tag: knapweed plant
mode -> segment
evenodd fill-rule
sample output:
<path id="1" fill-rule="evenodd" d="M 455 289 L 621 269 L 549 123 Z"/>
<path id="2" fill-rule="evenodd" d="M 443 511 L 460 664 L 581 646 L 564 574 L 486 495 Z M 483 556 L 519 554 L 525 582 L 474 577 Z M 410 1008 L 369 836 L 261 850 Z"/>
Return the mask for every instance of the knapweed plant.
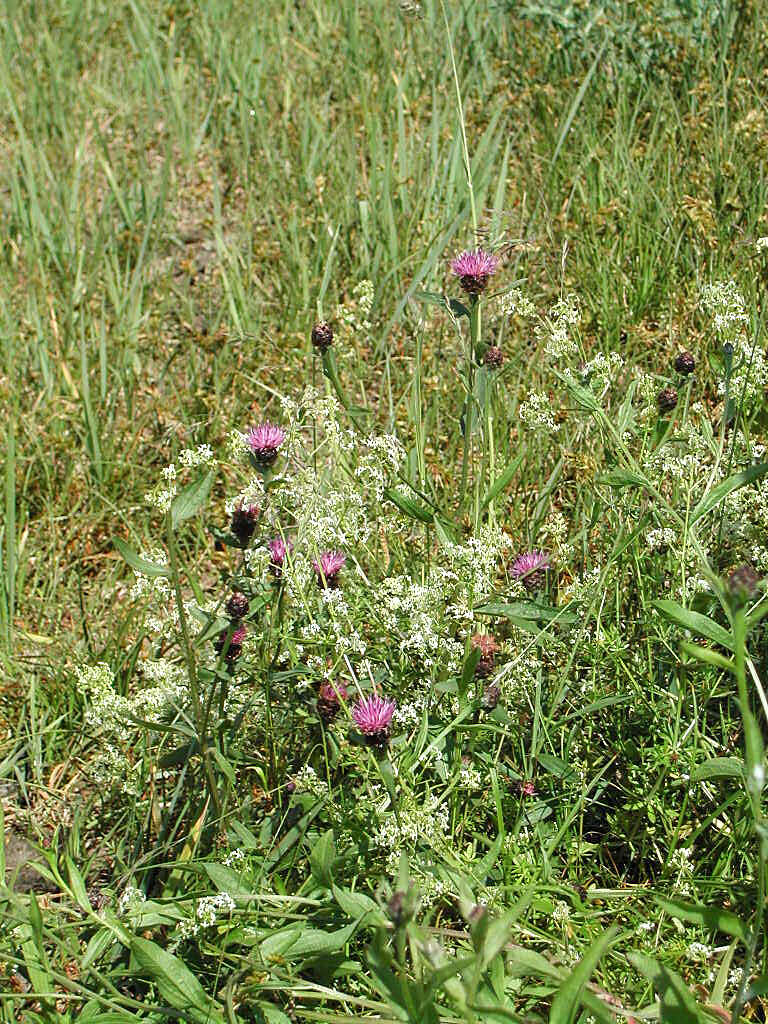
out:
<path id="1" fill-rule="evenodd" d="M 768 567 L 764 448 L 758 437 L 762 360 L 734 285 L 708 287 L 701 301 L 713 327 L 708 351 L 667 354 L 655 377 L 627 368 L 620 354 L 586 352 L 578 300 L 569 294 L 541 315 L 519 286 L 506 283 L 504 257 L 474 247 L 451 259 L 446 293 L 424 293 L 423 302 L 451 324 L 460 401 L 443 412 L 456 431 L 454 474 L 437 481 L 430 473 L 426 399 L 418 365 L 406 429 L 378 431 L 368 410 L 353 403 L 331 325 L 320 321 L 310 333 L 323 384 L 274 401 L 254 423 L 239 424 L 217 455 L 209 445 L 181 451 L 148 498 L 163 525 L 156 550 L 138 553 L 119 543 L 137 578 L 132 593 L 143 623 L 124 667 L 84 666 L 77 673 L 99 749 L 94 771 L 112 814 L 122 804 L 135 839 L 123 891 L 94 904 L 73 864 L 50 853 L 46 872 L 86 912 L 87 964 L 123 963 L 176 1012 L 198 1019 L 280 1019 L 319 1004 L 355 1007 L 401 1021 L 514 1019 L 551 992 L 553 1016 L 584 1011 L 604 1021 L 625 1013 L 619 996 L 589 982 L 599 963 L 617 985 L 628 969 L 646 978 L 665 1020 L 739 1016 L 764 990 L 767 826 L 763 811 L 765 759 L 761 735 L 768 708 L 759 669 L 766 603 L 761 580 Z M 622 928 L 622 912 L 596 913 L 588 881 L 609 866 L 615 878 L 642 885 L 651 918 L 641 930 Z M 519 396 L 504 359 L 507 332 L 520 326 L 540 338 L 551 389 Z M 529 500 L 515 486 L 530 444 L 548 445 L 554 469 Z M 739 878 L 740 907 L 727 907 L 698 878 L 702 856 Z M 667 964 L 663 937 L 693 928 L 694 989 Z M 720 420 L 713 424 L 699 380 L 704 361 L 722 369 Z M 563 470 L 577 440 L 594 458 L 591 473 L 569 483 Z M 188 539 L 187 524 L 203 515 L 209 522 L 206 571 Z M 664 747 L 644 744 L 660 708 L 665 709 Z M 38 965 L 32 917 L 19 962 Z M 564 886 L 561 873 L 573 863 L 586 885 L 578 894 Z M 561 943 L 540 942 L 542 915 L 557 923 Z M 568 520 L 563 498 L 576 485 L 580 520 Z M 728 937 L 725 946 L 708 946 L 712 933 Z M 738 732 L 723 711 L 738 709 Z M 210 500 L 225 480 L 230 496 Z"/>

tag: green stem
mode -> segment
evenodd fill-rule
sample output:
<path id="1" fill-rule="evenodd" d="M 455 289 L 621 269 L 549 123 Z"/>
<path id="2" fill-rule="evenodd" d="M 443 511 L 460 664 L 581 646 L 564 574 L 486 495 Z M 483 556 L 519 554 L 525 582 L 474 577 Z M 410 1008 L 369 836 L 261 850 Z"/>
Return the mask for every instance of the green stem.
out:
<path id="1" fill-rule="evenodd" d="M 201 703 L 194 655 L 181 588 L 177 553 L 171 516 L 168 512 L 166 519 L 170 566 L 182 637 L 197 732 L 198 745 L 200 750 L 210 796 L 218 819 L 221 813 L 221 807 L 205 735 L 206 729 L 203 707 Z"/>

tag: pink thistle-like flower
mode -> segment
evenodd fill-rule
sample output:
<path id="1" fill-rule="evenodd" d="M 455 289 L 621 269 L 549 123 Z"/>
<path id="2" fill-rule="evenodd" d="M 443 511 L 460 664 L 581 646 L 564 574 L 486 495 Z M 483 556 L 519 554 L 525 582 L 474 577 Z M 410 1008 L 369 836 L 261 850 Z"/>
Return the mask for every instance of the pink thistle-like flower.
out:
<path id="1" fill-rule="evenodd" d="M 536 796 L 535 782 L 531 779 L 526 780 L 521 780 L 519 784 L 520 793 L 524 797 Z"/>
<path id="2" fill-rule="evenodd" d="M 517 579 L 531 592 L 539 590 L 543 587 L 546 577 L 546 572 L 550 567 L 549 555 L 540 549 L 518 555 L 511 567 L 511 573 Z"/>
<path id="3" fill-rule="evenodd" d="M 246 636 L 246 629 L 244 625 L 241 625 L 231 633 L 228 646 L 227 645 L 228 630 L 222 631 L 216 639 L 214 645 L 217 652 L 220 656 L 224 652 L 226 647 L 225 659 L 229 662 L 235 661 L 242 654 L 242 646 Z"/>
<path id="4" fill-rule="evenodd" d="M 478 248 L 474 250 L 465 250 L 452 260 L 450 266 L 453 273 L 459 278 L 462 288 L 471 295 L 478 295 L 484 290 L 490 277 L 497 271 L 499 263 L 498 258 L 493 254 Z"/>
<path id="5" fill-rule="evenodd" d="M 352 710 L 352 718 L 358 728 L 372 746 L 384 746 L 387 740 L 392 719 L 396 707 L 395 702 L 377 695 L 372 695 L 368 697 L 361 698 Z"/>
<path id="6" fill-rule="evenodd" d="M 269 422 L 265 422 L 257 426 L 251 428 L 246 436 L 247 444 L 256 462 L 264 466 L 269 466 L 275 461 L 279 449 L 285 441 L 287 435 L 284 429 Z"/>
<path id="7" fill-rule="evenodd" d="M 338 575 L 345 564 L 346 560 L 346 556 L 341 552 L 337 551 L 328 551 L 321 554 L 319 559 L 313 561 L 312 565 L 317 577 L 318 585 L 323 589 L 332 588 L 338 585 Z"/>
<path id="8" fill-rule="evenodd" d="M 293 543 L 278 536 L 272 539 L 268 544 L 268 549 L 270 553 L 270 569 L 277 578 L 281 577 L 283 567 L 287 556 L 293 549 Z"/>

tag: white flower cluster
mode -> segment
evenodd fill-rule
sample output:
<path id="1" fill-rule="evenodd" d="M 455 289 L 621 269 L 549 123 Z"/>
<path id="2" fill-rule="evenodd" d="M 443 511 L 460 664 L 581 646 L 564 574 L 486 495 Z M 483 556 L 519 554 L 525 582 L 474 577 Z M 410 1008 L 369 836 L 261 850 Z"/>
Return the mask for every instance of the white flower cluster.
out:
<path id="1" fill-rule="evenodd" d="M 389 870 L 395 870 L 399 862 L 401 852 L 405 850 L 410 854 L 421 844 L 437 849 L 449 834 L 449 813 L 446 805 L 441 805 L 436 799 L 428 797 L 422 806 L 418 806 L 411 798 L 406 798 L 398 808 L 398 815 L 393 813 L 386 799 L 378 809 L 379 828 L 371 837 L 374 846 L 387 852 L 387 866 Z"/>
<path id="2" fill-rule="evenodd" d="M 405 458 L 404 448 L 396 437 L 390 434 L 378 435 L 371 433 L 362 442 L 363 451 L 358 457 L 358 463 L 354 471 L 355 476 L 367 491 L 368 500 L 378 504 L 382 502 L 385 490 L 392 478 L 399 470 Z"/>
<path id="3" fill-rule="evenodd" d="M 712 314 L 714 329 L 723 343 L 728 342 L 733 343 L 748 319 L 745 309 L 745 302 L 734 281 L 730 280 L 726 282 L 716 282 L 705 285 L 701 292 L 701 302 L 703 307 Z"/>
<path id="4" fill-rule="evenodd" d="M 178 926 L 178 932 L 180 939 L 185 940 L 197 935 L 202 929 L 211 928 L 223 917 L 228 916 L 235 910 L 235 902 L 227 892 L 221 892 L 216 894 L 201 898 L 197 903 L 194 917 L 182 920 Z"/>
<path id="5" fill-rule="evenodd" d="M 293 777 L 297 792 L 306 792 L 319 797 L 327 794 L 328 790 L 327 782 L 319 778 L 314 768 L 309 765 L 304 765 L 300 769 Z"/>
<path id="6" fill-rule="evenodd" d="M 623 359 L 617 352 L 612 352 L 607 356 L 601 352 L 597 354 L 580 368 L 581 383 L 588 383 L 601 392 L 616 382 L 617 375 L 624 363 Z"/>
<path id="7" fill-rule="evenodd" d="M 646 544 L 648 551 L 663 551 L 673 546 L 677 539 L 677 533 L 673 528 L 665 527 L 648 530 L 645 536 Z"/>
<path id="8" fill-rule="evenodd" d="M 533 303 L 528 296 L 527 297 L 519 287 L 513 287 L 502 294 L 500 302 L 502 315 L 506 317 L 511 317 L 516 315 L 525 318 L 533 317 L 536 311 Z"/>
<path id="9" fill-rule="evenodd" d="M 373 306 L 374 296 L 374 287 L 371 281 L 366 279 L 359 282 L 352 291 L 352 299 L 349 303 L 338 304 L 336 311 L 336 318 L 346 334 L 350 335 L 356 332 L 369 333 L 372 327 L 369 318 Z"/>
<path id="10" fill-rule="evenodd" d="M 172 462 L 161 470 L 162 482 L 145 495 L 145 500 L 148 505 L 155 507 L 163 512 L 169 511 L 172 503 L 178 492 L 177 480 L 179 475 L 179 471 L 176 463 Z M 188 469 L 203 465 L 212 465 L 215 461 L 213 451 L 209 445 L 203 444 L 194 449 L 184 449 L 179 453 L 178 461 L 182 468 Z"/>
<path id="11" fill-rule="evenodd" d="M 519 416 L 522 423 L 533 429 L 544 429 L 552 433 L 556 432 L 558 429 L 553 416 L 551 400 L 547 394 L 539 392 L 530 392 L 526 400 L 520 405 Z"/>
<path id="12" fill-rule="evenodd" d="M 578 327 L 581 320 L 581 315 L 578 297 L 570 294 L 565 296 L 551 308 L 542 325 L 537 332 L 544 342 L 546 355 L 553 361 L 560 361 L 575 354 L 578 350 L 578 342 L 573 336 L 573 329 Z"/>
<path id="13" fill-rule="evenodd" d="M 132 885 L 127 885 L 119 897 L 117 908 L 119 916 L 127 916 L 139 909 L 146 900 L 143 891 Z"/>

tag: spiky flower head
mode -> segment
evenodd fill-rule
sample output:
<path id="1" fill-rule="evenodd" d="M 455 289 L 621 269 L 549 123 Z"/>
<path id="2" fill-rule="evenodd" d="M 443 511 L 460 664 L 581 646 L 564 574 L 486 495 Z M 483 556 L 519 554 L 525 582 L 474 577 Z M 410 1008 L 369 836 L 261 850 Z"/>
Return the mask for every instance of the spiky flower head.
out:
<path id="1" fill-rule="evenodd" d="M 317 712 L 323 723 L 327 725 L 334 721 L 338 714 L 341 700 L 347 700 L 347 688 L 343 682 L 330 683 L 326 681 L 320 687 L 317 702 Z"/>
<path id="2" fill-rule="evenodd" d="M 484 361 L 485 365 L 491 369 L 499 369 L 503 365 L 504 359 L 504 354 L 502 349 L 497 346 L 491 346 L 485 351 Z"/>
<path id="3" fill-rule="evenodd" d="M 226 606 L 227 614 L 234 620 L 240 619 L 247 614 L 249 607 L 249 601 L 246 595 L 239 591 L 233 591 L 228 600 Z"/>
<path id="4" fill-rule="evenodd" d="M 243 546 L 247 545 L 254 533 L 259 513 L 258 507 L 254 505 L 244 505 L 241 503 L 233 511 L 230 527 L 231 532 L 240 543 Z"/>
<path id="5" fill-rule="evenodd" d="M 499 263 L 498 258 L 493 254 L 478 248 L 473 250 L 465 250 L 452 260 L 450 266 L 453 273 L 459 278 L 462 288 L 471 295 L 478 295 L 484 290 L 490 277 L 497 272 Z"/>
<path id="6" fill-rule="evenodd" d="M 678 373 L 684 376 L 689 376 L 695 371 L 695 359 L 692 353 L 688 351 L 683 351 L 676 356 L 674 366 Z"/>
<path id="7" fill-rule="evenodd" d="M 352 710 L 352 718 L 358 728 L 370 745 L 380 747 L 386 745 L 393 716 L 396 706 L 394 702 L 377 695 L 372 695 L 360 699 Z"/>
<path id="8" fill-rule="evenodd" d="M 334 339 L 334 334 L 331 326 L 327 321 L 322 321 L 315 324 L 312 329 L 311 336 L 311 340 L 314 347 L 320 351 L 323 352 L 330 348 Z"/>
<path id="9" fill-rule="evenodd" d="M 214 642 L 214 647 L 220 656 L 223 652 L 225 658 L 228 662 L 232 662 L 238 659 L 242 652 L 242 646 L 246 636 L 246 631 L 245 626 L 241 625 L 229 635 L 229 631 L 225 630 L 221 632 Z"/>
<path id="10" fill-rule="evenodd" d="M 728 592 L 733 601 L 739 605 L 745 604 L 754 598 L 761 582 L 761 578 L 755 569 L 750 564 L 744 564 L 733 571 L 728 578 L 727 583 Z"/>
<path id="11" fill-rule="evenodd" d="M 323 589 L 332 588 L 338 586 L 338 576 L 346 561 L 346 557 L 342 552 L 336 551 L 328 551 L 321 554 L 319 559 L 313 561 L 312 565 L 317 577 L 318 585 Z"/>
<path id="12" fill-rule="evenodd" d="M 665 414 L 671 412 L 676 408 L 678 400 L 678 393 L 676 389 L 671 386 L 660 391 L 657 397 L 657 405 L 661 414 Z"/>
<path id="13" fill-rule="evenodd" d="M 267 421 L 251 428 L 246 435 L 246 442 L 256 463 L 261 466 L 270 466 L 275 460 L 279 450 L 285 440 L 287 435 L 284 429 Z"/>
<path id="14" fill-rule="evenodd" d="M 293 545 L 291 541 L 279 536 L 272 539 L 268 544 L 268 548 L 270 555 L 270 570 L 277 579 L 281 577 L 287 555 L 292 551 Z"/>
<path id="15" fill-rule="evenodd" d="M 477 663 L 475 671 L 476 676 L 484 678 L 490 675 L 495 666 L 495 655 L 499 650 L 499 646 L 495 639 L 491 636 L 486 634 L 474 634 L 470 640 L 470 645 L 473 650 L 480 650 L 480 657 Z"/>
<path id="16" fill-rule="evenodd" d="M 532 592 L 542 589 L 546 579 L 546 572 L 550 567 L 550 561 L 547 553 L 540 550 L 534 550 L 519 555 L 512 564 L 511 571 L 513 577 L 520 581 L 528 591 Z"/>

